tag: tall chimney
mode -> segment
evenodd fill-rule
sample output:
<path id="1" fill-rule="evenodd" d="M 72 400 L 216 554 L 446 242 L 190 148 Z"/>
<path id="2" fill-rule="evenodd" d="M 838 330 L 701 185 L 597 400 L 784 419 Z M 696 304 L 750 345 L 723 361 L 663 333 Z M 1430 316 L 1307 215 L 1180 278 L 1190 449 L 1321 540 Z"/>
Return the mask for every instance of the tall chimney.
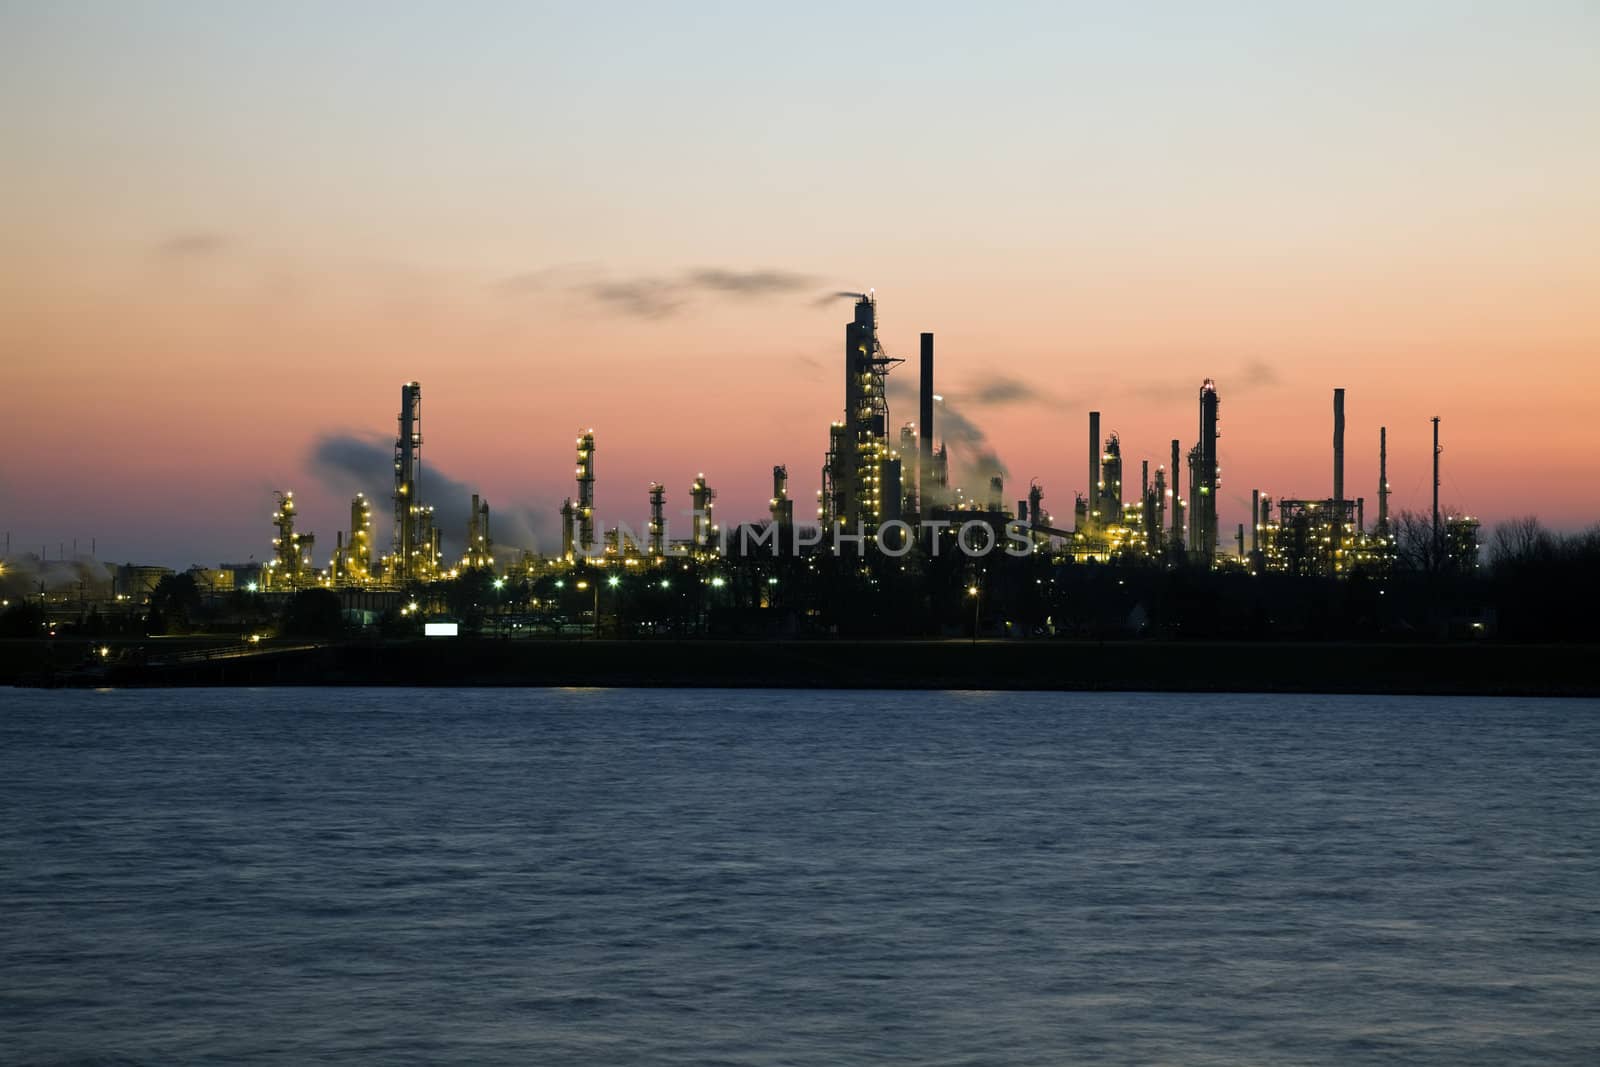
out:
<path id="1" fill-rule="evenodd" d="M 1259 538 L 1261 522 L 1261 493 L 1259 488 L 1252 490 L 1252 517 L 1250 546 L 1252 554 L 1259 552 Z"/>
<path id="2" fill-rule="evenodd" d="M 1181 479 L 1181 462 L 1180 441 L 1174 438 L 1171 442 L 1170 484 L 1173 501 L 1171 512 L 1171 536 L 1173 544 L 1181 543 L 1182 537 Z"/>
<path id="3" fill-rule="evenodd" d="M 934 397 L 934 335 L 929 331 L 920 334 L 920 421 L 919 428 L 921 461 L 918 466 L 918 497 L 919 505 L 925 517 L 931 512 L 929 490 L 932 481 L 934 436 L 934 417 L 933 413 Z"/>
<path id="4" fill-rule="evenodd" d="M 1089 416 L 1089 472 L 1086 493 L 1089 503 L 1089 512 L 1091 516 L 1098 507 L 1101 458 L 1101 444 L 1099 438 L 1100 415 L 1099 411 L 1090 411 Z"/>
<path id="5" fill-rule="evenodd" d="M 1378 496 L 1379 505 L 1377 533 L 1381 537 L 1387 535 L 1388 529 L 1388 509 L 1389 485 L 1387 480 L 1386 439 L 1386 427 L 1380 427 L 1380 480 Z"/>
<path id="6" fill-rule="evenodd" d="M 1342 544 L 1345 523 L 1344 496 L 1344 447 L 1345 413 L 1344 408 L 1345 390 L 1337 387 L 1334 391 L 1334 431 L 1333 435 L 1334 465 L 1333 495 L 1334 499 L 1333 532 L 1333 543 L 1336 570 L 1342 569 L 1338 562 Z"/>
<path id="7" fill-rule="evenodd" d="M 1220 483 L 1217 440 L 1219 435 L 1217 430 L 1219 398 L 1213 379 L 1206 378 L 1202 384 L 1199 395 L 1200 429 L 1200 464 L 1198 485 L 1192 485 L 1201 510 L 1198 523 L 1195 527 L 1198 532 L 1198 558 L 1208 570 L 1213 566 L 1218 545 L 1217 489 Z M 1196 546 L 1190 545 L 1191 554 L 1196 553 Z"/>
<path id="8" fill-rule="evenodd" d="M 1345 389 L 1335 388 L 1333 401 L 1334 423 L 1333 443 L 1334 455 L 1333 492 L 1336 508 L 1341 510 L 1344 499 L 1344 481 Z M 1336 516 L 1342 524 L 1342 515 Z"/>

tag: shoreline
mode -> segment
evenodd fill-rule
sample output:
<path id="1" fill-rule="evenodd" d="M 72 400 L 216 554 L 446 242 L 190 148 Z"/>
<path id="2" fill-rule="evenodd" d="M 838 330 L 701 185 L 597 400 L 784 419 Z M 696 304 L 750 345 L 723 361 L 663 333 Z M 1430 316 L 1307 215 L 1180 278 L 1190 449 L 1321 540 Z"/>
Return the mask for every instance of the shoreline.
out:
<path id="1" fill-rule="evenodd" d="M 637 641 L 459 638 L 345 642 L 264 649 L 249 655 L 138 664 L 115 661 L 102 668 L 36 666 L 33 671 L 12 671 L 4 683 L 46 687 L 328 686 L 853 689 L 1438 695 L 1600 697 L 1600 648 L 1592 645 L 1273 643 L 1182 642 L 741 640 Z"/>

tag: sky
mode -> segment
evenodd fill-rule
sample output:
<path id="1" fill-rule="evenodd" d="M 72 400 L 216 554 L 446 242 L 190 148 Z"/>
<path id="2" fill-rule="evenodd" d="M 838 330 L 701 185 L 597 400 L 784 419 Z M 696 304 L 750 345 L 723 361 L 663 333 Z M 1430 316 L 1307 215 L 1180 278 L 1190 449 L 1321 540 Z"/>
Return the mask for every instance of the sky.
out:
<path id="1" fill-rule="evenodd" d="M 1221 530 L 1247 520 L 1250 489 L 1288 498 L 1331 496 L 1332 388 L 1347 389 L 1347 492 L 1376 504 L 1378 430 L 1387 425 L 1395 509 L 1429 506 L 1431 415 L 1442 417 L 1442 502 L 1488 522 L 1532 512 L 1561 529 L 1600 521 L 1589 470 L 1600 435 L 1600 8 L 1591 3 L 826 4 L 0 3 L 0 371 L 4 382 L 0 520 L 15 553 L 95 542 L 100 558 L 182 566 L 269 555 L 273 490 L 295 489 L 303 523 L 330 551 L 354 490 L 385 492 L 401 382 L 423 384 L 424 466 L 494 506 L 497 541 L 552 549 L 578 431 L 595 430 L 599 519 L 638 526 L 651 480 L 666 483 L 673 513 L 700 471 L 717 490 L 721 521 L 764 518 L 773 463 L 787 463 L 802 513 L 818 487 L 828 425 L 842 408 L 843 290 L 876 290 L 884 345 L 912 384 L 919 331 L 936 333 L 940 392 L 986 432 L 1017 499 L 1036 478 L 1058 518 L 1087 481 L 1087 411 L 1121 434 L 1129 482 L 1196 438 L 1198 384 L 1214 377 L 1221 397 Z M 902 387 L 891 418 L 917 418 Z"/>

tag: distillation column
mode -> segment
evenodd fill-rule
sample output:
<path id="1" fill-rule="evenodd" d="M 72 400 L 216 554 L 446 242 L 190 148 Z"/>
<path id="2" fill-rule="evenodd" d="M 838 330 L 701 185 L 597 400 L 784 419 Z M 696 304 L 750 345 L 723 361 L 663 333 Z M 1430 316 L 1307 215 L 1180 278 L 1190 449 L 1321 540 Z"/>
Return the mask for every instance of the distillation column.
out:
<path id="1" fill-rule="evenodd" d="M 418 520 L 421 506 L 416 498 L 421 469 L 420 384 L 414 381 L 403 384 L 395 450 L 395 524 L 394 547 L 396 568 L 394 577 L 403 583 L 417 576 L 417 559 L 422 547 L 419 542 Z"/>
<path id="2" fill-rule="evenodd" d="M 649 525 L 649 551 L 652 556 L 659 558 L 663 556 L 665 550 L 664 485 L 660 483 L 651 483 L 649 489 L 650 520 Z"/>
<path id="3" fill-rule="evenodd" d="M 346 551 L 346 577 L 352 580 L 365 581 L 370 575 L 372 558 L 371 529 L 372 524 L 370 504 L 363 493 L 357 493 L 351 502 L 350 515 L 350 536 Z"/>
<path id="4" fill-rule="evenodd" d="M 793 503 L 788 494 L 788 475 L 786 465 L 774 465 L 773 470 L 773 494 L 769 504 L 770 517 L 774 526 L 783 531 L 789 530 L 793 525 Z"/>
<path id="5" fill-rule="evenodd" d="M 714 521 L 713 513 L 716 491 L 707 485 L 704 474 L 700 472 L 691 487 L 691 498 L 693 525 L 693 546 L 696 551 L 708 551 L 716 542 L 717 527 Z"/>
<path id="6" fill-rule="evenodd" d="M 595 468 L 594 464 L 595 442 L 594 433 L 592 428 L 578 437 L 576 443 L 576 476 L 578 495 L 574 510 L 578 525 L 577 541 L 579 548 L 584 555 L 590 555 L 595 542 L 594 499 Z"/>

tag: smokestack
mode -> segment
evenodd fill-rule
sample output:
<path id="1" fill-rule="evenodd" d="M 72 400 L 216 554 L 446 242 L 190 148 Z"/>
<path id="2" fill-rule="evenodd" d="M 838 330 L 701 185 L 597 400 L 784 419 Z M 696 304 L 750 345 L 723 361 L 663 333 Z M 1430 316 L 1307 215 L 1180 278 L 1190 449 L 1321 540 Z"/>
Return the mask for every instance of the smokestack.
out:
<path id="1" fill-rule="evenodd" d="M 1100 439 L 1100 413 L 1092 410 L 1089 414 L 1089 478 L 1087 488 L 1087 496 L 1090 502 L 1089 509 L 1091 515 L 1099 507 L 1100 487 L 1101 444 Z"/>
<path id="2" fill-rule="evenodd" d="M 1171 519 L 1171 537 L 1174 544 L 1178 544 L 1182 538 L 1181 477 L 1181 448 L 1179 439 L 1171 440 L 1170 488 L 1173 499 Z"/>
<path id="3" fill-rule="evenodd" d="M 1337 387 L 1334 391 L 1334 423 L 1333 444 L 1334 454 L 1333 495 L 1336 506 L 1342 512 L 1342 505 L 1344 501 L 1344 480 L 1345 390 Z M 1342 525 L 1342 514 L 1336 517 Z"/>
<path id="4" fill-rule="evenodd" d="M 1334 501 L 1333 543 L 1336 570 L 1343 569 L 1338 562 L 1345 526 L 1344 469 L 1344 450 L 1345 416 L 1344 406 L 1345 392 L 1344 388 L 1335 388 L 1334 393 L 1334 429 L 1333 438 L 1334 460 L 1333 495 Z"/>
<path id="5" fill-rule="evenodd" d="M 1219 435 L 1217 430 L 1219 398 L 1213 379 L 1206 378 L 1201 387 L 1199 397 L 1200 421 L 1200 460 L 1198 484 L 1191 485 L 1199 504 L 1200 512 L 1197 525 L 1198 559 L 1208 569 L 1213 566 L 1218 544 L 1217 492 L 1220 483 L 1217 439 Z M 1196 553 L 1196 545 L 1190 544 L 1191 554 Z"/>
<path id="6" fill-rule="evenodd" d="M 1388 529 L 1388 508 L 1389 486 L 1387 478 L 1386 443 L 1386 427 L 1380 427 L 1380 480 L 1378 496 L 1379 507 L 1377 533 L 1381 536 L 1387 535 Z"/>
<path id="7" fill-rule="evenodd" d="M 1250 545 L 1252 554 L 1259 552 L 1259 535 L 1261 522 L 1260 518 L 1261 512 L 1261 493 L 1259 489 L 1252 489 L 1252 511 L 1251 538 Z"/>
<path id="8" fill-rule="evenodd" d="M 921 461 L 918 466 L 918 499 L 920 508 L 925 516 L 930 512 L 929 491 L 933 466 L 934 394 L 934 335 L 929 331 L 920 334 L 920 421 L 919 428 Z"/>

